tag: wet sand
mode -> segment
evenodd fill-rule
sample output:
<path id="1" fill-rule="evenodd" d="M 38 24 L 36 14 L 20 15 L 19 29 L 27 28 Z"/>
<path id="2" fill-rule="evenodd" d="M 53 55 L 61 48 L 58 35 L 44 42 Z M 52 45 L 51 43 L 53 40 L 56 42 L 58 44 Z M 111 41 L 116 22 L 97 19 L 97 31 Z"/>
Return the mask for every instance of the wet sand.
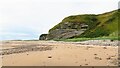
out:
<path id="1" fill-rule="evenodd" d="M 3 41 L 1 45 L 2 45 L 2 48 L 0 48 L 1 52 L 0 53 L 2 56 L 2 66 L 117 66 L 118 64 L 118 46 L 107 46 L 93 45 L 89 45 L 83 44 L 85 45 L 78 43 L 63 42 L 49 41 Z"/>

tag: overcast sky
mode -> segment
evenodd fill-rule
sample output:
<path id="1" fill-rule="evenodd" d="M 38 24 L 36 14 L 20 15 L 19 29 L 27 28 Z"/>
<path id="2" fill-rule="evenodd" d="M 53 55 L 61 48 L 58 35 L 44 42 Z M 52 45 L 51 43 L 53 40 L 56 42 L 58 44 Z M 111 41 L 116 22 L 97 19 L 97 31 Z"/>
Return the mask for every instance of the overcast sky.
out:
<path id="1" fill-rule="evenodd" d="M 66 17 L 71 15 L 86 14 L 99 14 L 110 11 L 114 10 L 118 8 L 118 1 L 120 0 L 0 0 L 0 37 L 1 35 L 0 40 L 2 40 L 25 39 L 38 39 L 40 34 L 45 33 L 47 33 L 49 29 L 53 27 L 55 25 L 62 21 L 62 19 Z"/>

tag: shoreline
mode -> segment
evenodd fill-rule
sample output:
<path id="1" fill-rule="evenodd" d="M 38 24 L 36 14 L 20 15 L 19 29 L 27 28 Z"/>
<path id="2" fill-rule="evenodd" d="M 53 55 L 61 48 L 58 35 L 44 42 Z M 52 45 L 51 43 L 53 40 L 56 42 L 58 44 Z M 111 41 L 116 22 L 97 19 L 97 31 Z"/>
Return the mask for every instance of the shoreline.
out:
<path id="1" fill-rule="evenodd" d="M 3 49 L 1 54 L 3 55 L 2 58 L 3 66 L 117 66 L 118 62 L 117 63 L 118 53 L 118 46 L 105 46 L 95 45 L 87 44 L 89 45 L 84 44 L 84 45 L 79 42 L 65 42 L 59 41 L 61 42 L 55 41 L 5 41 L 4 43 L 3 41 L 2 47 Z"/>

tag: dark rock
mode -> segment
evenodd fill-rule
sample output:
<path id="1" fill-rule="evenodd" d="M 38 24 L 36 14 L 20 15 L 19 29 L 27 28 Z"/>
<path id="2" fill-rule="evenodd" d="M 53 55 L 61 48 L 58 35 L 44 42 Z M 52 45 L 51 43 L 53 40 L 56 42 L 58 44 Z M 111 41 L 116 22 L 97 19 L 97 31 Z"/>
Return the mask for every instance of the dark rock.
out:
<path id="1" fill-rule="evenodd" d="M 107 49 L 107 47 L 103 47 L 103 49 Z"/>
<path id="2" fill-rule="evenodd" d="M 52 58 L 52 56 L 48 56 L 48 58 Z"/>
<path id="3" fill-rule="evenodd" d="M 110 58 L 112 57 L 109 57 L 105 59 L 109 60 L 112 59 Z"/>
<path id="4" fill-rule="evenodd" d="M 39 40 L 47 40 L 47 35 L 49 34 L 42 34 L 41 36 L 40 34 Z"/>
<path id="5" fill-rule="evenodd" d="M 96 60 L 101 60 L 103 59 L 99 57 L 95 57 Z"/>
<path id="6" fill-rule="evenodd" d="M 96 55 L 98 54 L 93 54 Z"/>
<path id="7" fill-rule="evenodd" d="M 89 64 L 84 64 L 87 65 Z"/>
<path id="8" fill-rule="evenodd" d="M 86 23 L 78 22 L 63 22 L 65 23 L 60 23 L 52 28 L 51 30 L 50 28 L 48 35 L 47 34 L 47 39 L 60 39 L 73 38 L 73 37 L 81 35 L 81 34 L 87 30 L 88 26 Z"/>
<path id="9" fill-rule="evenodd" d="M 49 39 L 64 39 L 69 38 L 80 35 L 81 34 L 85 31 L 81 30 L 71 29 L 57 29 L 55 30 L 54 30 L 50 32 L 49 33 L 47 37 Z"/>

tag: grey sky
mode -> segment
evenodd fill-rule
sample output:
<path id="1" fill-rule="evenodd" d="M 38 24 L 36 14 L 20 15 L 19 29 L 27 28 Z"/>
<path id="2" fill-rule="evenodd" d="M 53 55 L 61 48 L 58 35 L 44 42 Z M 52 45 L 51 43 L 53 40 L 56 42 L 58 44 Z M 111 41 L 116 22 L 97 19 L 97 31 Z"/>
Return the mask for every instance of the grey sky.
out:
<path id="1" fill-rule="evenodd" d="M 86 14 L 98 14 L 114 10 L 118 8 L 118 1 L 120 0 L 0 0 L 0 25 L 1 29 L 0 34 L 1 37 L 0 40 L 3 39 L 9 40 L 12 39 L 37 39 L 41 33 L 47 33 L 49 29 L 53 27 L 55 25 L 62 21 L 62 19 L 66 17 L 71 15 Z"/>

